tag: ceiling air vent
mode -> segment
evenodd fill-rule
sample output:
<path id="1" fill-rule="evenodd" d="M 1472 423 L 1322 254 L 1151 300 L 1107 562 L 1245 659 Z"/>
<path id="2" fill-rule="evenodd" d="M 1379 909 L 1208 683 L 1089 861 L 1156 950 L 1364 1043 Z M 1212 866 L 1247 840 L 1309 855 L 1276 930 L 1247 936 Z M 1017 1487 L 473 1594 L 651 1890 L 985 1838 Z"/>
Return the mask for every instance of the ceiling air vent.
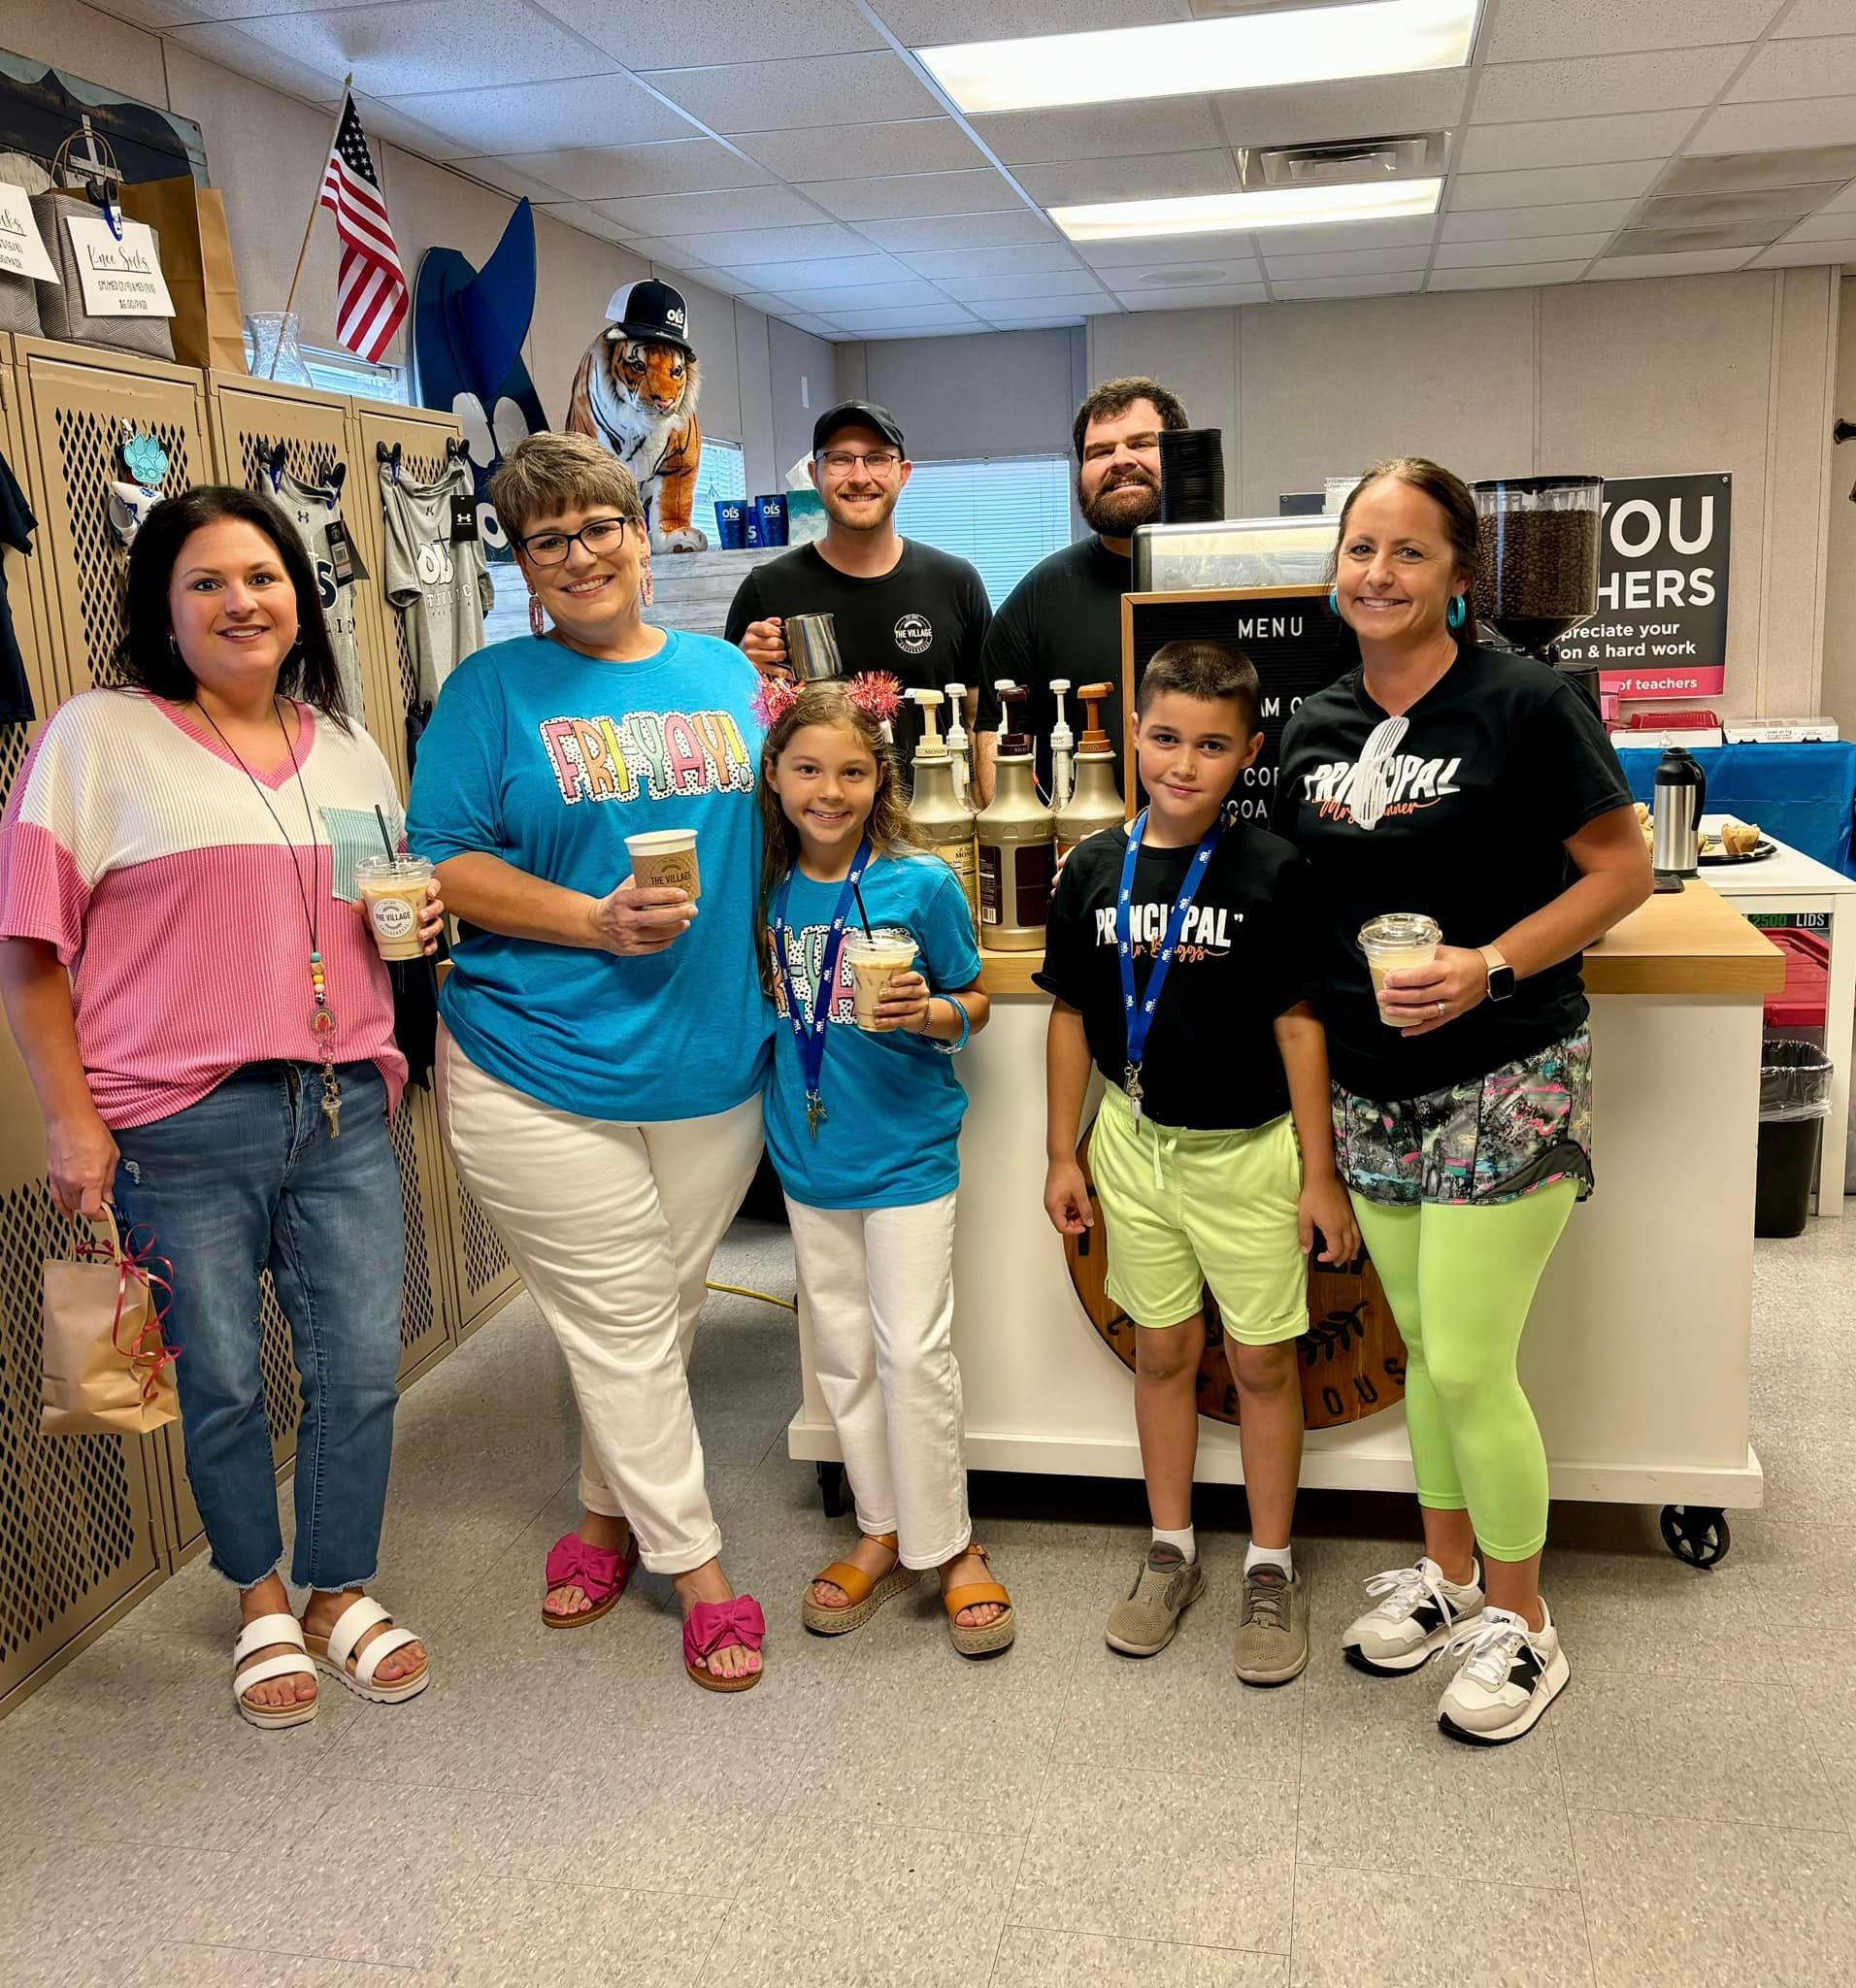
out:
<path id="1" fill-rule="evenodd" d="M 1404 178 L 1442 175 L 1447 149 L 1446 134 L 1442 131 L 1405 136 L 1264 148 L 1240 148 L 1238 153 L 1243 190 L 1253 191 L 1280 188 L 1367 183 Z"/>

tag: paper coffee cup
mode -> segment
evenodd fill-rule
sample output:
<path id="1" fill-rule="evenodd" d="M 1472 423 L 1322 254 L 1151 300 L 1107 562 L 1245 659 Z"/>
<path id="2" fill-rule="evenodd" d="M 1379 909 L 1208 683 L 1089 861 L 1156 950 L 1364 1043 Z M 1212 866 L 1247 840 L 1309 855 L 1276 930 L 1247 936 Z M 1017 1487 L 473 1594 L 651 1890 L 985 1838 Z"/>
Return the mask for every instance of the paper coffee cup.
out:
<path id="1" fill-rule="evenodd" d="M 365 859 L 356 868 L 356 881 L 379 952 L 382 958 L 391 961 L 415 959 L 423 954 L 418 926 L 434 866 L 426 859 L 414 856 L 388 857 L 383 855 Z"/>
<path id="2" fill-rule="evenodd" d="M 634 881 L 641 887 L 682 889 L 694 902 L 701 894 L 697 850 L 697 832 L 693 829 L 672 829 L 636 834 L 625 838 Z"/>
<path id="3" fill-rule="evenodd" d="M 1386 974 L 1431 964 L 1442 936 L 1440 927 L 1427 915 L 1419 913 L 1388 913 L 1372 919 L 1359 929 L 1358 942 L 1367 961 L 1375 998 L 1383 1004 L 1385 996 Z M 1381 1006 L 1381 1019 L 1391 1026 L 1403 1028 L 1406 1024 L 1386 1015 Z"/>
<path id="4" fill-rule="evenodd" d="M 856 1026 L 867 1031 L 877 1028 L 878 1005 L 893 977 L 908 972 L 915 960 L 916 946 L 912 936 L 906 929 L 878 928 L 871 934 L 847 932 L 843 943 L 843 954 L 852 976 Z"/>

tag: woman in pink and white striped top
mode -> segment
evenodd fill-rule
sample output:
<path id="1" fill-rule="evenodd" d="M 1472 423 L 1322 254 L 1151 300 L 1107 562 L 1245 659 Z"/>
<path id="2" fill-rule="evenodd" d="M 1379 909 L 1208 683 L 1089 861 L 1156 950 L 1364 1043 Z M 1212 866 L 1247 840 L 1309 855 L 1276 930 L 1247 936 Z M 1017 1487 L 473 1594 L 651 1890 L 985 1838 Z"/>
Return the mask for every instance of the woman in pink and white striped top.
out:
<path id="1" fill-rule="evenodd" d="M 430 1682 L 424 1648 L 363 1591 L 375 1576 L 397 1390 L 405 1232 L 388 1121 L 408 1075 L 393 1035 L 391 985 L 358 905 L 355 863 L 403 832 L 393 780 L 380 749 L 346 711 L 314 570 L 291 525 L 266 498 L 230 487 L 204 487 L 155 506 L 140 528 L 130 557 L 122 687 L 83 692 L 56 711 L 31 753 L 0 825 L 0 993 L 45 1113 L 51 1193 L 64 1213 L 95 1213 L 107 1200 L 174 1265 L 171 1314 L 188 1474 L 215 1567 L 241 1591 L 232 1695 L 245 1718 L 263 1727 L 301 1724 L 315 1713 L 317 1668 L 377 1704 L 411 1698 Z M 259 1272 L 268 1267 L 289 1326 L 303 1391 L 292 1579 L 313 1592 L 299 1622 L 284 1583 L 260 1360 Z M 434 885 L 419 931 L 434 950 L 442 913 Z"/>

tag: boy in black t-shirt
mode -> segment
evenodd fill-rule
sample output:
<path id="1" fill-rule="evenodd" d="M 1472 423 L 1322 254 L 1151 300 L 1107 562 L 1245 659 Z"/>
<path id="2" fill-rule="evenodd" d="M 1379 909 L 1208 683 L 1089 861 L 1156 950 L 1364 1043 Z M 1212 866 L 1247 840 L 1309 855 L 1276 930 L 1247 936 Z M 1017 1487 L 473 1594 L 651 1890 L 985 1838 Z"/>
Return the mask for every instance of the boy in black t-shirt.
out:
<path id="1" fill-rule="evenodd" d="M 1334 1166 L 1325 1035 L 1304 997 L 1303 863 L 1290 845 L 1225 812 L 1232 786 L 1260 751 L 1258 678 L 1247 659 L 1210 643 L 1173 643 L 1154 655 L 1139 685 L 1133 745 L 1149 805 L 1130 830 L 1108 830 L 1081 844 L 1066 865 L 1051 907 L 1040 985 L 1056 997 L 1047 1037 L 1047 1214 L 1061 1234 L 1078 1234 L 1094 1222 L 1076 1144 L 1092 1062 L 1108 1082 L 1089 1144 L 1091 1167 L 1108 1232 L 1108 1291 L 1137 1324 L 1136 1411 L 1154 1539 L 1131 1591 L 1109 1615 L 1110 1646 L 1142 1657 L 1163 1649 L 1203 1584 L 1190 1514 L 1197 1438 L 1196 1379 L 1206 1342 L 1202 1288 L 1209 1283 L 1222 1312 L 1224 1343 L 1241 1403 L 1240 1433 L 1252 1525 L 1237 1650 L 1237 1673 L 1248 1684 L 1283 1684 L 1302 1671 L 1309 1653 L 1306 1585 L 1295 1576 L 1289 1540 L 1304 1435 L 1296 1341 L 1307 1329 L 1307 1257 L 1319 1229 L 1324 1262 L 1344 1263 L 1358 1251 L 1358 1228 Z"/>

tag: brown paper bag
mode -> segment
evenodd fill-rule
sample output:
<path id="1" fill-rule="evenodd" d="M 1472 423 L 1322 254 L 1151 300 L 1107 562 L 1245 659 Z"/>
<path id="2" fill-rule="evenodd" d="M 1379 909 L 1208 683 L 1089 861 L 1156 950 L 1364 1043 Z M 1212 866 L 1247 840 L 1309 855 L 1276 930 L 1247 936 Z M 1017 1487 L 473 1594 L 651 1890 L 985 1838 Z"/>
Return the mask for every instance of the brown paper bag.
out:
<path id="1" fill-rule="evenodd" d="M 120 191 L 123 213 L 153 227 L 159 238 L 161 267 L 177 313 L 170 322 L 176 363 L 240 373 L 247 372 L 243 319 L 222 196 L 218 189 L 199 186 L 189 175 L 163 181 L 123 184 Z"/>
<path id="2" fill-rule="evenodd" d="M 179 1411 L 174 1374 L 175 1350 L 164 1345 L 162 1323 L 171 1290 L 165 1259 L 125 1254 L 113 1213 L 107 1206 L 95 1228 L 76 1223 L 76 1261 L 50 1260 L 44 1266 L 42 1431 L 47 1434 L 146 1435 L 178 1418 Z"/>

